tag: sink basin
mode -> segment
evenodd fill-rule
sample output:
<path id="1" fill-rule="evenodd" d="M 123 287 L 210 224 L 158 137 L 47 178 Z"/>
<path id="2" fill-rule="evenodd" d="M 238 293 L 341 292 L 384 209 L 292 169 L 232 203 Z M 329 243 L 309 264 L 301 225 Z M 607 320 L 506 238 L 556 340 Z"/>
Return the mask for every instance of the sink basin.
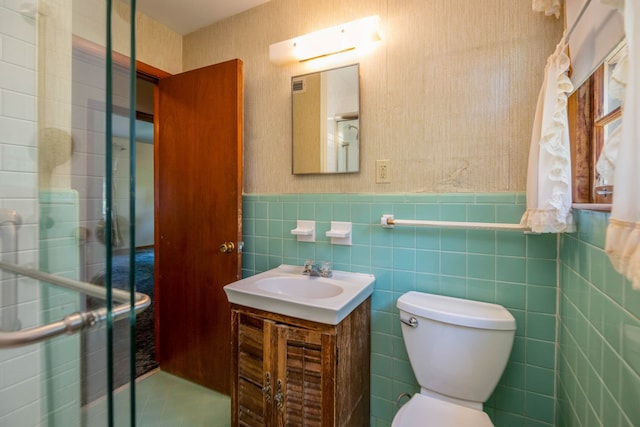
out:
<path id="1" fill-rule="evenodd" d="M 297 298 L 318 299 L 335 297 L 343 292 L 343 288 L 326 280 L 310 280 L 306 277 L 299 278 L 297 277 L 269 277 L 257 281 L 256 286 L 260 289 L 278 294 L 286 297 Z"/>
<path id="2" fill-rule="evenodd" d="M 302 274 L 303 266 L 283 265 L 276 268 L 232 283 L 224 287 L 229 302 L 262 310 L 327 324 L 336 325 L 361 303 L 372 294 L 376 277 L 369 274 L 355 273 L 340 271 L 333 271 L 333 277 L 327 278 L 306 276 Z"/>

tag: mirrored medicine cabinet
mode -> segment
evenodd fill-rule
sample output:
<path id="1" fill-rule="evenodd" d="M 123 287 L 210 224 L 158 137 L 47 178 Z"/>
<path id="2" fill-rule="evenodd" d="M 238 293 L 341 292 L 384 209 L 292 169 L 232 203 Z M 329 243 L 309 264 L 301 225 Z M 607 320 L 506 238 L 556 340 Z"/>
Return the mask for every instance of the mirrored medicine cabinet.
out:
<path id="1" fill-rule="evenodd" d="M 292 103 L 292 174 L 324 174 L 353 173 L 359 171 L 360 133 L 359 88 L 359 64 L 348 66 L 292 77 L 291 83 Z"/>

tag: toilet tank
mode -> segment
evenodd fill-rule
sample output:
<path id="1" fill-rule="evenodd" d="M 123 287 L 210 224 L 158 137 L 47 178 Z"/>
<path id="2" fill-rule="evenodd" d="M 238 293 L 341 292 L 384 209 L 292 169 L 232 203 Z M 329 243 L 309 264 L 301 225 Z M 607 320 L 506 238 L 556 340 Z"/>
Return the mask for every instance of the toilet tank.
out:
<path id="1" fill-rule="evenodd" d="M 499 305 L 417 292 L 407 292 L 398 299 L 397 306 L 400 311 L 404 341 L 415 376 L 423 389 L 451 398 L 481 404 L 487 400 L 497 384 L 506 366 L 512 347 L 516 326 L 515 320 L 508 310 Z M 412 317 L 417 321 L 414 327 L 410 326 Z"/>

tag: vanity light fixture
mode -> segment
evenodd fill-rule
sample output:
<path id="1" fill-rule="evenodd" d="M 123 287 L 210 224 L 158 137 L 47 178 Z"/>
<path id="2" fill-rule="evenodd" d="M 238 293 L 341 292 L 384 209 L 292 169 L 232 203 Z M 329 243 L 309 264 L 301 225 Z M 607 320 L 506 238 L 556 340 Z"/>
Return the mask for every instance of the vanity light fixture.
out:
<path id="1" fill-rule="evenodd" d="M 269 58 L 272 63 L 282 65 L 292 62 L 302 62 L 314 59 L 370 46 L 381 39 L 379 32 L 379 16 L 375 15 L 321 30 L 269 45 Z"/>

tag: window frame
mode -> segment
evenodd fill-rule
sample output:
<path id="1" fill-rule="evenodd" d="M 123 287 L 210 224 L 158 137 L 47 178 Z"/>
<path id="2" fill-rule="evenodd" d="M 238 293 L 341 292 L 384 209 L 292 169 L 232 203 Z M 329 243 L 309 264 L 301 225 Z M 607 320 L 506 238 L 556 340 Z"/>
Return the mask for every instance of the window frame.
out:
<path id="1" fill-rule="evenodd" d="M 569 128 L 572 169 L 572 198 L 574 208 L 581 208 L 603 210 L 610 210 L 613 196 L 613 185 L 596 186 L 597 173 L 596 164 L 604 145 L 606 126 L 622 118 L 622 108 L 618 106 L 605 113 L 605 105 L 608 99 L 606 91 L 607 67 L 612 58 L 616 57 L 626 43 L 622 41 L 613 52 L 594 72 L 568 99 L 567 111 Z"/>

